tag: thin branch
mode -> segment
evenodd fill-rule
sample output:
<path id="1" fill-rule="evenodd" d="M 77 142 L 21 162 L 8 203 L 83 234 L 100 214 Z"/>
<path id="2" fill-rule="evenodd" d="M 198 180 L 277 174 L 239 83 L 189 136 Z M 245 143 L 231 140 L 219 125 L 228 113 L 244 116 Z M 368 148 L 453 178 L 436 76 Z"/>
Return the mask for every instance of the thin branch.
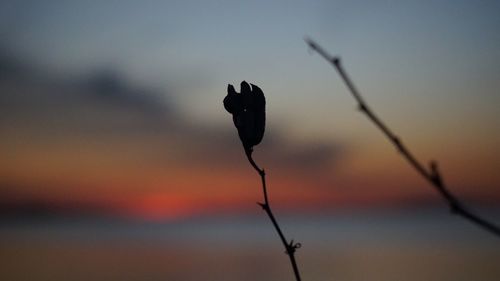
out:
<path id="1" fill-rule="evenodd" d="M 397 149 L 399 152 L 418 173 L 427 180 L 448 204 L 452 213 L 460 216 L 466 219 L 480 227 L 500 237 L 500 228 L 492 223 L 482 218 L 468 210 L 449 190 L 443 181 L 436 162 L 432 161 L 429 166 L 429 168 L 425 168 L 406 147 L 398 136 L 393 133 L 375 114 L 366 103 L 343 68 L 338 57 L 332 57 L 316 43 L 310 39 L 304 39 L 310 48 L 315 51 L 334 66 L 354 98 L 357 101 L 359 110 L 367 116 L 382 132 Z"/>
<path id="2" fill-rule="evenodd" d="M 245 149 L 246 155 L 250 163 L 260 176 L 261 177 L 264 199 L 263 203 L 259 202 L 258 205 L 262 207 L 267 214 L 279 236 L 281 241 L 286 249 L 285 253 L 289 256 L 296 280 L 299 281 L 301 280 L 299 270 L 296 262 L 295 255 L 296 250 L 301 247 L 301 243 L 295 243 L 292 239 L 289 243 L 285 237 L 275 217 L 272 212 L 268 197 L 265 176 L 266 175 L 264 169 L 259 168 L 253 159 L 251 154 L 251 150 Z"/>

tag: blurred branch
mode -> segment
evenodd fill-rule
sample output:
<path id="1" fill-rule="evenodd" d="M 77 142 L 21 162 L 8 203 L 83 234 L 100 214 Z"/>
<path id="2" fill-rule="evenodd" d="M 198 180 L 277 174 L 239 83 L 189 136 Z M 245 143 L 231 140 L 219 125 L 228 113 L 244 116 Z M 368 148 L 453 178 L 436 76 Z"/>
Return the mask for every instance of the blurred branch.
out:
<path id="1" fill-rule="evenodd" d="M 435 161 L 431 161 L 428 168 L 421 164 L 402 142 L 400 138 L 391 131 L 375 114 L 366 103 L 343 68 L 338 57 L 332 57 L 316 43 L 312 40 L 307 38 L 305 40 L 309 47 L 316 52 L 333 65 L 345 83 L 347 87 L 358 104 L 358 109 L 368 117 L 382 132 L 392 144 L 396 147 L 399 152 L 418 173 L 427 180 L 448 204 L 452 213 L 460 216 L 468 220 L 478 226 L 500 237 L 500 231 L 499 227 L 473 213 L 464 206 L 449 190 L 445 184 L 438 169 L 438 165 Z"/>
<path id="2" fill-rule="evenodd" d="M 277 232 L 286 250 L 286 254 L 289 256 L 296 280 L 299 281 L 301 280 L 298 267 L 296 262 L 295 255 L 296 250 L 301 247 L 301 243 L 295 243 L 292 239 L 289 243 L 285 237 L 272 211 L 268 198 L 265 176 L 266 175 L 264 170 L 258 167 L 258 166 L 253 159 L 251 154 L 251 150 L 245 149 L 246 155 L 250 163 L 260 176 L 261 177 L 264 199 L 263 203 L 259 202 L 258 205 L 262 207 L 269 217 Z"/>

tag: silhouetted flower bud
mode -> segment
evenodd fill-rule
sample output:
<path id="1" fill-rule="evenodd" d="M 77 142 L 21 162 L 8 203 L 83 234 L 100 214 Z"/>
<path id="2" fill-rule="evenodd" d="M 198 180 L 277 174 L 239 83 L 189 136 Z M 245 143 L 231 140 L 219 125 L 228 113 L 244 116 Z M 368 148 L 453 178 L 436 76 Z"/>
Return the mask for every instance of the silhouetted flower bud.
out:
<path id="1" fill-rule="evenodd" d="M 265 129 L 265 97 L 263 91 L 258 86 L 242 81 L 240 86 L 242 91 L 238 94 L 230 83 L 228 86 L 228 93 L 223 102 L 226 110 L 233 115 L 233 121 L 238 131 L 239 136 L 246 151 L 251 153 L 254 146 L 260 143 L 263 137 Z"/>

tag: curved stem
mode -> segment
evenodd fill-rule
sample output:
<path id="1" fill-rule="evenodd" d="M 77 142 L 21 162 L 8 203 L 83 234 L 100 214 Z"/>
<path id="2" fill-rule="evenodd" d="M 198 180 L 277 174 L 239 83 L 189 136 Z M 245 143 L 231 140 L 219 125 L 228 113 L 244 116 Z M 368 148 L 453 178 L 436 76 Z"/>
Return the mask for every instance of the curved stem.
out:
<path id="1" fill-rule="evenodd" d="M 282 231 L 272 211 L 269 201 L 267 191 L 265 176 L 266 175 L 264 169 L 259 168 L 253 159 L 251 153 L 253 151 L 245 149 L 245 152 L 248 159 L 253 168 L 257 171 L 261 178 L 264 199 L 263 203 L 258 202 L 258 205 L 262 207 L 270 219 L 272 223 L 280 238 L 280 239 L 286 250 L 286 254 L 288 255 L 294 272 L 295 278 L 297 281 L 301 280 L 299 271 L 295 257 L 295 253 L 297 249 L 301 247 L 301 243 L 295 243 L 292 239 L 289 243 Z"/>
<path id="2" fill-rule="evenodd" d="M 438 167 L 436 162 L 432 161 L 429 168 L 425 168 L 406 147 L 402 142 L 399 137 L 392 132 L 375 114 L 366 103 L 343 68 L 338 57 L 332 57 L 316 43 L 310 39 L 306 39 L 306 43 L 326 60 L 332 64 L 342 78 L 355 100 L 357 101 L 359 110 L 366 115 L 397 149 L 399 152 L 416 171 L 432 185 L 445 201 L 449 204 L 451 212 L 460 216 L 468 220 L 478 226 L 500 237 L 500 228 L 492 223 L 476 215 L 470 211 L 452 194 L 444 183 L 439 172 Z"/>

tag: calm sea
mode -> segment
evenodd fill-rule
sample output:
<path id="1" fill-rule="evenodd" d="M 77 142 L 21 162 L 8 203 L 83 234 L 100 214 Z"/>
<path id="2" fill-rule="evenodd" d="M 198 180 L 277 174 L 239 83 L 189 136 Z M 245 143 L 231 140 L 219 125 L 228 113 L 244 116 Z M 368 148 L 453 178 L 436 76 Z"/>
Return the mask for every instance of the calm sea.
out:
<path id="1" fill-rule="evenodd" d="M 0 280 L 45 280 L 55 281 L 90 280 L 95 281 L 122 280 L 173 280 L 177 281 L 198 280 L 294 280 L 288 259 L 272 226 L 264 214 L 257 213 L 253 216 L 206 217 L 174 222 L 148 222 L 90 218 L 5 219 L 0 222 Z M 403 212 L 384 211 L 372 212 L 348 212 L 331 215 L 277 215 L 287 238 L 300 242 L 302 246 L 296 254 L 303 280 L 437 280 L 472 280 L 500 281 L 500 239 L 440 209 L 434 210 Z M 500 210 L 480 210 L 486 216 L 500 224 Z"/>

